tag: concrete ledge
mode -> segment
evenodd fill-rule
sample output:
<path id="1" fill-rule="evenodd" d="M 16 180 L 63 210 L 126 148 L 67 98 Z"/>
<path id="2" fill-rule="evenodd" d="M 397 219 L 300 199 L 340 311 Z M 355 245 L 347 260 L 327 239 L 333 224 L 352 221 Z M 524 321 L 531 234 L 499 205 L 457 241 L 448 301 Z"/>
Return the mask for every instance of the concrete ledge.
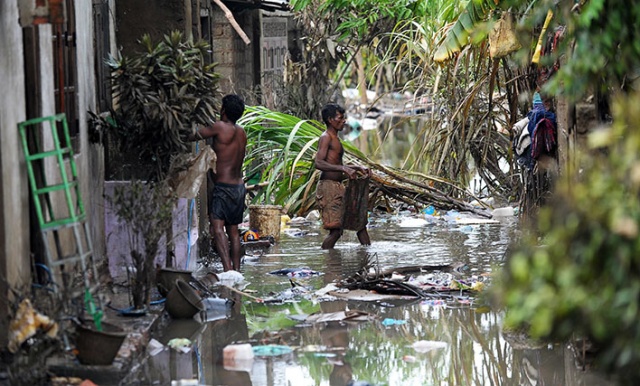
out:
<path id="1" fill-rule="evenodd" d="M 137 317 L 124 316 L 115 310 L 106 308 L 104 321 L 122 328 L 128 334 L 111 365 L 82 365 L 71 352 L 61 352 L 47 358 L 46 365 L 49 372 L 59 377 L 75 377 L 89 380 L 101 386 L 118 385 L 123 378 L 129 373 L 136 362 L 146 354 L 146 348 L 154 331 L 160 327 L 167 318 L 163 304 L 152 306 L 150 310 L 146 315 Z M 119 294 L 114 297 L 126 297 L 126 294 Z"/>

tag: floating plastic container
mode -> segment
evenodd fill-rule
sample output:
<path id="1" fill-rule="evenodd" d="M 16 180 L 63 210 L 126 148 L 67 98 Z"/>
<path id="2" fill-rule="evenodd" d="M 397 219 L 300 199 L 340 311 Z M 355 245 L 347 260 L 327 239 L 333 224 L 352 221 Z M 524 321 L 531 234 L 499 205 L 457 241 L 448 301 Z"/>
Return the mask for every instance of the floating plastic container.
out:
<path id="1" fill-rule="evenodd" d="M 223 350 L 223 366 L 225 370 L 250 372 L 253 364 L 254 354 L 251 344 L 237 344 L 227 345 Z"/>
<path id="2" fill-rule="evenodd" d="M 506 206 L 508 207 L 497 208 L 492 211 L 492 216 L 497 217 L 510 217 L 515 216 L 515 209 L 510 206 Z"/>

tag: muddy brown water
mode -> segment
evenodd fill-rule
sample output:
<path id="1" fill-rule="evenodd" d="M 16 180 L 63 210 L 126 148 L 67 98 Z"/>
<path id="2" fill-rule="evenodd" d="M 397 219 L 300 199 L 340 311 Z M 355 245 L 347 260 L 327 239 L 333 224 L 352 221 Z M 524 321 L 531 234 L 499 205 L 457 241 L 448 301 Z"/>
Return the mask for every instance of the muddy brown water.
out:
<path id="1" fill-rule="evenodd" d="M 201 323 L 195 320 L 174 321 L 155 337 L 164 345 L 172 338 L 188 338 L 193 343 L 191 351 L 184 353 L 167 348 L 145 358 L 121 384 L 155 385 L 188 384 L 211 385 L 295 386 L 344 385 L 352 384 L 393 385 L 609 385 L 601 376 L 575 368 L 573 353 L 563 344 L 535 346 L 524 340 L 505 335 L 501 329 L 503 313 L 492 310 L 472 297 L 449 301 L 417 300 L 364 302 L 339 300 L 316 302 L 298 297 L 279 304 L 261 304 L 239 294 L 225 293 L 236 301 L 234 306 L 218 315 L 217 320 Z M 286 294 L 291 287 L 288 278 L 267 274 L 277 269 L 306 267 L 324 274 L 297 281 L 314 292 L 330 283 L 350 277 L 373 257 L 380 268 L 426 265 L 457 264 L 462 274 L 470 277 L 492 272 L 502 264 L 507 246 L 517 229 L 515 219 L 502 219 L 499 224 L 462 225 L 442 220 L 423 225 L 406 213 L 401 215 L 373 216 L 369 224 L 372 246 L 360 247 L 354 232 L 347 231 L 332 251 L 321 251 L 320 245 L 325 233 L 316 222 L 283 233 L 279 242 L 262 254 L 255 252 L 244 260 L 242 270 L 251 296 L 265 298 Z M 281 355 L 257 356 L 251 360 L 224 364 L 222 352 L 225 346 L 234 343 L 249 343 L 254 347 L 270 344 L 286 345 L 292 351 Z M 315 311 L 336 312 L 346 309 L 371 313 L 377 319 L 363 322 L 338 322 L 311 324 L 290 320 L 294 316 Z M 414 347 L 420 341 L 434 342 L 421 351 Z"/>

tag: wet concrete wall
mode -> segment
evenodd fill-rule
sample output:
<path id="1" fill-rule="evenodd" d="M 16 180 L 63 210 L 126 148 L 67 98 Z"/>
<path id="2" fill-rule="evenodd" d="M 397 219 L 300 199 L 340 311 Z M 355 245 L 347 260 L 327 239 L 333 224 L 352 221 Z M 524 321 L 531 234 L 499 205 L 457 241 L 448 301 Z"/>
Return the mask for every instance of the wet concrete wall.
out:
<path id="1" fill-rule="evenodd" d="M 198 255 L 197 242 L 199 233 L 198 222 L 198 211 L 194 200 L 180 199 L 173 212 L 174 260 L 173 268 L 195 270 Z M 131 267 L 130 246 L 128 230 L 125 224 L 119 220 L 107 198 L 105 204 L 105 220 L 106 246 L 109 270 L 114 282 L 121 283 L 125 282 L 127 278 L 127 267 Z M 160 242 L 159 252 L 154 263 L 162 267 L 166 267 L 166 240 L 164 236 Z M 129 185 L 127 181 L 106 181 L 105 186 L 105 197 L 112 197 L 116 187 Z M 142 251 L 142 246 L 135 246 Z"/>

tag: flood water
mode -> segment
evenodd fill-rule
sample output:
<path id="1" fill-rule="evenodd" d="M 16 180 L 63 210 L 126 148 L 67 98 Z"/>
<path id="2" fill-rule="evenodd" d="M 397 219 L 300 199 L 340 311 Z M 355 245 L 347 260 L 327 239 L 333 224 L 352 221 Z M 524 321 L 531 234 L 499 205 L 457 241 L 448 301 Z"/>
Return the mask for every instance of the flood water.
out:
<path id="1" fill-rule="evenodd" d="M 564 344 L 538 345 L 502 330 L 503 313 L 487 306 L 480 298 L 465 292 L 444 300 L 418 299 L 365 301 L 339 300 L 326 301 L 310 294 L 330 284 L 349 278 L 371 264 L 381 270 L 415 266 L 456 265 L 458 275 L 464 278 L 483 278 L 491 285 L 490 274 L 502 266 L 507 248 L 517 230 L 516 218 L 502 218 L 498 224 L 463 225 L 442 217 L 424 224 L 423 217 L 408 213 L 371 214 L 369 228 L 372 246 L 360 246 L 354 232 L 346 231 L 333 250 L 326 251 L 319 248 L 326 233 L 317 221 L 284 230 L 278 243 L 263 252 L 250 251 L 242 266 L 248 297 L 223 289 L 219 296 L 235 300 L 233 307 L 209 315 L 210 321 L 174 320 L 154 337 L 165 346 L 172 338 L 187 338 L 192 342 L 191 351 L 184 353 L 167 348 L 148 356 L 122 384 L 131 385 L 176 385 L 329 386 L 359 385 L 395 386 L 432 385 L 614 385 L 596 374 L 576 368 L 573 352 Z M 386 166 L 402 167 L 416 161 L 410 151 L 422 126 L 421 120 L 384 117 L 377 130 L 365 130 L 352 140 L 364 152 Z M 235 344 L 249 343 L 253 347 L 284 347 L 291 351 L 280 355 L 256 355 L 253 359 L 224 363 L 223 348 Z M 358 311 L 372 315 L 373 320 L 356 322 L 305 323 L 305 316 L 314 313 L 331 313 L 345 310 Z M 292 296 L 290 278 L 268 274 L 275 270 L 304 267 L 323 274 L 296 281 L 309 291 L 306 296 Z M 415 349 L 413 344 L 430 342 L 424 350 Z M 255 298 L 282 301 L 260 303 Z"/>
<path id="2" fill-rule="evenodd" d="M 201 323 L 195 320 L 173 321 L 154 338 L 164 344 L 173 338 L 189 338 L 193 344 L 191 351 L 183 353 L 167 348 L 147 357 L 124 383 L 146 385 L 190 384 L 207 385 L 300 386 L 345 385 L 358 381 L 376 385 L 608 385 L 595 374 L 577 370 L 573 355 L 562 343 L 534 347 L 528 342 L 504 335 L 501 328 L 503 315 L 464 293 L 461 297 L 444 301 L 424 300 L 382 301 L 320 301 L 298 297 L 276 304 L 262 304 L 251 298 L 227 291 L 224 296 L 235 299 L 235 305 L 217 320 Z M 454 222 L 442 221 L 411 227 L 407 220 L 410 214 L 371 216 L 369 231 L 373 245 L 367 247 L 359 246 L 354 232 L 346 231 L 334 250 L 322 251 L 320 245 L 325 233 L 316 221 L 300 227 L 298 232 L 283 233 L 279 242 L 261 255 L 255 252 L 244 261 L 242 272 L 248 285 L 242 289 L 253 297 L 267 299 L 291 289 L 289 278 L 268 274 L 277 269 L 306 267 L 324 274 L 297 281 L 312 292 L 334 282 L 350 277 L 373 259 L 380 269 L 412 266 L 457 265 L 462 276 L 486 276 L 503 264 L 505 250 L 518 226 L 514 220 L 506 219 L 497 224 L 459 225 Z M 230 343 L 248 343 L 255 347 L 271 344 L 289 347 L 292 352 L 279 355 L 259 355 L 250 360 L 224 364 L 222 350 Z M 359 322 L 304 323 L 304 315 L 314 312 L 338 312 L 346 309 L 371 313 L 376 319 Z M 418 351 L 413 345 L 420 341 L 436 342 L 425 352 Z"/>

